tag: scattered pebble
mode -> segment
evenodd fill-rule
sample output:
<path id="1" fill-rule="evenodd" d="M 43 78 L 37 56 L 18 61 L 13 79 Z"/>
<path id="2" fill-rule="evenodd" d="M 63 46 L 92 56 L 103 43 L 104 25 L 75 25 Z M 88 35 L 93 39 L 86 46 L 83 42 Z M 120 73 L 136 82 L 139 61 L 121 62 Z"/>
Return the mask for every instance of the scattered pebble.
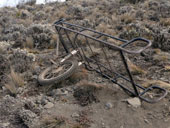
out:
<path id="1" fill-rule="evenodd" d="M 68 94 L 68 91 L 60 89 L 55 89 L 53 90 L 48 94 L 53 97 L 59 96 L 63 96 Z"/>
<path id="2" fill-rule="evenodd" d="M 120 125 L 120 128 L 124 128 L 123 124 L 121 127 Z"/>
<path id="3" fill-rule="evenodd" d="M 41 105 L 46 105 L 48 102 L 49 101 L 45 98 L 47 97 L 43 97 L 41 100 Z"/>
<path id="4" fill-rule="evenodd" d="M 2 123 L 0 126 L 2 125 L 2 128 L 6 128 L 11 124 L 9 123 Z"/>
<path id="5" fill-rule="evenodd" d="M 59 89 L 57 89 L 56 92 L 56 96 L 61 96 L 69 94 L 68 93 L 68 91 Z"/>
<path id="6" fill-rule="evenodd" d="M 76 113 L 74 113 L 70 116 L 73 118 L 78 118 L 80 115 L 79 114 L 75 112 Z"/>
<path id="7" fill-rule="evenodd" d="M 144 122 L 148 124 L 149 124 L 149 121 L 146 119 L 144 119 Z"/>
<path id="8" fill-rule="evenodd" d="M 49 102 L 44 106 L 44 108 L 49 109 L 53 107 L 55 105 L 53 103 Z"/>
<path id="9" fill-rule="evenodd" d="M 112 103 L 108 102 L 105 104 L 105 106 L 107 109 L 111 109 L 113 107 Z"/>

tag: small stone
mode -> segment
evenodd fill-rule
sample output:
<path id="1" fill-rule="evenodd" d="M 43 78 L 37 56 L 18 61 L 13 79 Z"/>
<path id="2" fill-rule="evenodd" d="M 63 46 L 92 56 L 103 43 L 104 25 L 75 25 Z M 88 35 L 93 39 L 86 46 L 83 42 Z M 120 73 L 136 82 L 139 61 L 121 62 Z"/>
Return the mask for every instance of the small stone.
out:
<path id="1" fill-rule="evenodd" d="M 2 127 L 5 128 L 9 126 L 11 124 L 9 123 L 2 123 Z"/>
<path id="2" fill-rule="evenodd" d="M 148 124 L 149 124 L 149 121 L 146 119 L 144 119 L 144 122 Z"/>
<path id="3" fill-rule="evenodd" d="M 70 116 L 73 118 L 78 118 L 79 116 L 79 114 L 75 112 L 76 113 L 74 113 Z"/>
<path id="4" fill-rule="evenodd" d="M 124 128 L 123 124 L 121 127 L 120 125 L 120 128 Z"/>
<path id="5" fill-rule="evenodd" d="M 33 79 L 37 79 L 39 77 L 37 75 L 33 75 L 32 78 Z"/>
<path id="6" fill-rule="evenodd" d="M 102 122 L 102 128 L 105 128 L 105 124 L 106 123 Z"/>
<path id="7" fill-rule="evenodd" d="M 23 88 L 21 87 L 20 87 L 17 89 L 17 93 L 20 94 L 23 92 Z"/>
<path id="8" fill-rule="evenodd" d="M 55 89 L 51 91 L 48 95 L 53 97 L 60 96 L 64 96 L 68 94 L 68 91 L 63 89 Z"/>
<path id="9" fill-rule="evenodd" d="M 135 97 L 136 98 L 131 98 L 127 99 L 127 102 L 131 105 L 136 108 L 140 106 L 141 106 L 141 102 L 139 98 Z"/>
<path id="10" fill-rule="evenodd" d="M 50 97 L 46 97 L 47 101 L 50 102 L 54 103 L 54 98 Z"/>
<path id="11" fill-rule="evenodd" d="M 4 85 L 2 88 L 3 91 L 6 91 L 7 89 Z"/>
<path id="12" fill-rule="evenodd" d="M 105 104 L 105 106 L 107 109 L 111 109 L 113 107 L 112 103 L 109 102 Z"/>
<path id="13" fill-rule="evenodd" d="M 41 104 L 44 105 L 46 105 L 48 103 L 48 99 L 47 101 L 46 97 L 43 97 L 41 100 Z"/>
<path id="14" fill-rule="evenodd" d="M 56 92 L 56 96 L 61 96 L 69 94 L 68 93 L 68 91 L 59 89 L 57 89 Z"/>
<path id="15" fill-rule="evenodd" d="M 66 88 L 66 92 L 67 91 L 72 93 L 73 92 L 73 88 L 69 87 L 70 88 Z"/>
<path id="16" fill-rule="evenodd" d="M 53 107 L 55 105 L 53 103 L 49 102 L 44 106 L 44 108 L 49 109 Z"/>

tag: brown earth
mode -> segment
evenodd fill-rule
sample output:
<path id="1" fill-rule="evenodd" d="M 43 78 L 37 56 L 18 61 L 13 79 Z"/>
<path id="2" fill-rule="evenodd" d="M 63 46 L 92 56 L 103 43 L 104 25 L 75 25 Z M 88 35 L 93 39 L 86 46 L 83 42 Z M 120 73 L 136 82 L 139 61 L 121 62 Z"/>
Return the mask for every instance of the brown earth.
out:
<path id="1" fill-rule="evenodd" d="M 132 98 L 119 87 L 94 72 L 86 70 L 84 66 L 80 67 L 71 77 L 66 80 L 54 85 L 44 86 L 38 84 L 37 77 L 43 69 L 51 64 L 50 59 L 54 59 L 56 48 L 56 42 L 58 38 L 52 25 L 57 19 L 62 18 L 71 19 L 70 22 L 87 27 L 125 39 L 130 40 L 136 37 L 143 37 L 151 40 L 153 45 L 141 55 L 126 54 L 130 68 L 134 77 L 135 81 L 146 87 L 152 85 L 156 84 L 166 88 L 169 92 L 170 82 L 170 17 L 170 2 L 165 0 L 127 0 L 104 0 L 98 1 L 94 0 L 88 1 L 78 0 L 70 0 L 63 3 L 51 3 L 44 5 L 22 5 L 15 8 L 0 8 L 0 98 L 0 128 L 170 128 L 170 109 L 169 94 L 159 102 L 152 104 L 147 103 L 143 101 L 139 102 L 138 107 L 129 104 L 127 100 Z M 125 70 L 122 67 L 116 52 L 108 51 L 108 56 L 115 56 L 114 61 L 112 63 L 117 71 L 124 73 Z M 98 49 L 93 46 L 102 62 L 103 58 Z M 62 46 L 60 45 L 59 54 L 64 54 Z M 122 81 L 123 84 L 130 86 L 126 81 Z"/>

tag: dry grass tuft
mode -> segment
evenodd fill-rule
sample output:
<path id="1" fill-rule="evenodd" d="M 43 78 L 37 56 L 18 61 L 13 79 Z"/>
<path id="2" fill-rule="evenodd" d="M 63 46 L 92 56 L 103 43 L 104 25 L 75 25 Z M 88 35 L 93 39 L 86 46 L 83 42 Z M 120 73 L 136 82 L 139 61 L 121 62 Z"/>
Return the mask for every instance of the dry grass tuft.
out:
<path id="1" fill-rule="evenodd" d="M 121 21 L 127 24 L 132 23 L 135 19 L 135 17 L 129 13 L 128 14 L 126 13 L 122 15 L 121 14 L 120 19 Z"/>
<path id="2" fill-rule="evenodd" d="M 52 38 L 56 43 L 58 39 L 58 38 L 57 34 L 54 34 L 53 33 Z"/>
<path id="3" fill-rule="evenodd" d="M 160 20 L 160 24 L 164 26 L 170 26 L 170 18 L 161 18 Z"/>
<path id="4" fill-rule="evenodd" d="M 161 61 L 165 62 L 169 60 L 170 60 L 170 54 L 164 52 L 160 52 L 160 53 L 153 56 L 153 59 L 156 61 L 160 62 Z"/>
<path id="5" fill-rule="evenodd" d="M 24 85 L 24 80 L 23 79 L 18 73 L 14 72 L 14 71 L 11 67 L 11 72 L 8 76 L 9 80 L 8 83 L 5 84 L 5 87 L 9 90 L 11 94 L 16 95 L 17 93 L 18 86 L 19 87 L 25 86 Z"/>
<path id="6" fill-rule="evenodd" d="M 56 16 L 57 14 L 57 18 L 68 18 L 70 16 L 66 14 L 67 7 L 64 6 L 59 9 L 61 11 L 57 11 Z"/>
<path id="7" fill-rule="evenodd" d="M 45 115 L 42 120 L 41 123 L 42 126 L 40 127 L 47 128 L 66 128 L 70 126 L 67 126 L 66 119 L 67 118 L 65 118 L 61 116 L 62 117 L 56 116 Z"/>
<path id="8" fill-rule="evenodd" d="M 77 84 L 79 85 L 77 86 L 88 88 L 97 89 L 101 89 L 105 87 L 102 85 L 90 82 L 87 81 L 87 80 L 83 80 Z"/>
<path id="9" fill-rule="evenodd" d="M 101 52 L 102 50 L 101 48 L 94 47 L 92 44 L 91 49 L 89 48 L 86 51 L 84 51 L 85 52 L 85 54 L 87 57 L 91 58 L 91 57 L 94 57 L 98 55 L 100 55 Z M 91 50 L 92 49 L 92 51 Z M 92 52 L 93 51 L 93 52 Z"/>
<path id="10" fill-rule="evenodd" d="M 88 72 L 85 68 L 81 68 L 80 71 L 76 71 L 78 72 L 73 73 L 69 79 L 70 80 L 72 81 L 70 82 L 75 82 L 79 81 L 83 79 L 87 79 L 88 77 Z"/>
<path id="11" fill-rule="evenodd" d="M 162 51 L 158 48 L 154 49 L 154 51 L 156 54 L 160 54 L 161 52 Z"/>
<path id="12" fill-rule="evenodd" d="M 129 60 L 128 59 L 128 64 L 130 69 L 132 73 L 132 74 L 136 75 L 141 74 L 147 74 L 147 72 L 145 71 L 140 67 L 134 64 Z"/>
<path id="13" fill-rule="evenodd" d="M 120 41 L 115 40 L 111 38 L 110 37 L 107 41 L 110 43 L 114 44 L 119 46 L 120 45 L 123 43 Z"/>
<path id="14" fill-rule="evenodd" d="M 33 49 L 25 48 L 29 53 L 38 54 L 40 54 L 40 51 L 37 49 Z"/>
<path id="15" fill-rule="evenodd" d="M 10 81 L 8 84 L 5 84 L 5 87 L 9 90 L 11 94 L 16 95 L 17 93 L 17 89 L 14 83 Z"/>
<path id="16" fill-rule="evenodd" d="M 24 86 L 24 81 L 20 74 L 19 74 L 13 71 L 15 70 L 11 69 L 11 72 L 9 76 L 11 80 L 12 80 L 15 85 L 15 86 L 20 87 Z"/>
<path id="17" fill-rule="evenodd" d="M 61 116 L 56 116 L 52 115 L 54 116 L 49 115 L 45 115 L 41 120 L 40 124 L 37 128 L 41 127 L 44 128 L 84 128 L 81 124 L 77 123 L 75 124 L 71 122 L 66 118 Z"/>
<path id="18" fill-rule="evenodd" d="M 27 36 L 26 41 L 24 45 L 25 48 L 30 48 L 31 50 L 34 46 L 34 42 L 32 37 L 28 37 Z"/>
<path id="19" fill-rule="evenodd" d="M 170 71 L 170 65 L 168 65 L 164 66 L 164 67 L 166 71 Z"/>
<path id="20" fill-rule="evenodd" d="M 148 87 L 152 85 L 157 85 L 164 88 L 168 88 L 169 90 L 170 86 L 170 83 L 165 82 L 160 80 L 144 80 L 144 83 L 142 84 L 144 87 Z"/>
<path id="21" fill-rule="evenodd" d="M 21 11 L 18 11 L 16 14 L 16 18 L 19 18 L 21 15 Z"/>
<path id="22" fill-rule="evenodd" d="M 111 29 L 107 29 L 106 33 L 110 35 L 117 35 L 117 32 L 114 30 L 110 28 Z"/>
<path id="23" fill-rule="evenodd" d="M 106 24 L 102 23 L 97 26 L 97 30 L 104 33 L 107 33 L 108 27 Z"/>

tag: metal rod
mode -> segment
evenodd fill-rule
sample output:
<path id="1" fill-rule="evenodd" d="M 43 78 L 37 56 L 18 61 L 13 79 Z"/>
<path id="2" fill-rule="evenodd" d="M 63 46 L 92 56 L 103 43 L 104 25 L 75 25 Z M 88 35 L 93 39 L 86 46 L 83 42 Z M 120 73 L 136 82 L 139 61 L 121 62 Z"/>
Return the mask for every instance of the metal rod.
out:
<path id="1" fill-rule="evenodd" d="M 130 72 L 127 62 L 124 55 L 122 51 L 120 51 L 120 56 L 121 54 L 122 60 L 123 62 L 129 77 L 131 81 L 131 83 L 133 87 L 136 94 L 137 97 L 139 95 L 138 91 L 136 87 L 136 84 L 135 84 L 131 73 Z"/>

